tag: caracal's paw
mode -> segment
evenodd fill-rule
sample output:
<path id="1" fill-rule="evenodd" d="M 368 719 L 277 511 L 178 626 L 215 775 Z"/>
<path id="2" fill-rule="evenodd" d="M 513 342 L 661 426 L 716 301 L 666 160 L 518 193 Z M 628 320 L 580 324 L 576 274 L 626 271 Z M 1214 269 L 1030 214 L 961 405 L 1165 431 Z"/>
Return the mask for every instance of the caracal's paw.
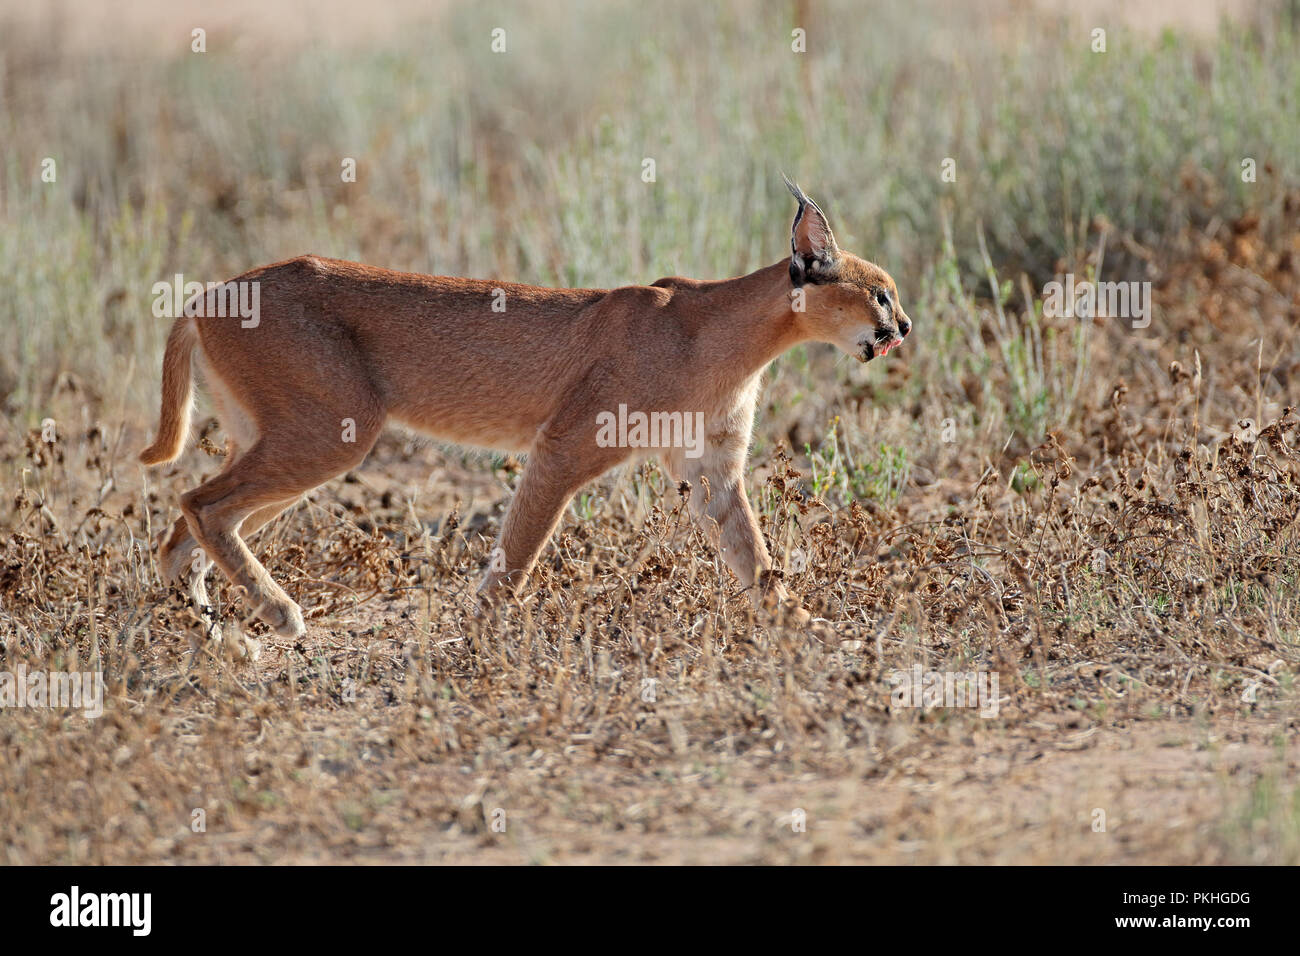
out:
<path id="1" fill-rule="evenodd" d="M 788 597 L 778 600 L 768 599 L 758 604 L 756 609 L 760 621 L 771 626 L 804 627 L 808 626 L 814 619 L 811 613 L 800 605 L 796 599 Z"/>
<path id="2" fill-rule="evenodd" d="M 804 627 L 810 624 L 813 619 L 812 614 L 800 605 L 796 599 L 787 597 L 775 602 L 765 602 L 761 610 L 771 624 L 793 627 Z"/>
<path id="3" fill-rule="evenodd" d="M 784 604 L 781 609 L 781 615 L 790 623 L 797 626 L 807 626 L 812 622 L 813 618 L 811 613 L 800 605 L 796 603 Z"/>
<path id="4" fill-rule="evenodd" d="M 291 601 L 277 602 L 264 602 L 257 615 L 280 636 L 285 638 L 294 639 L 304 636 L 307 631 L 301 608 Z"/>

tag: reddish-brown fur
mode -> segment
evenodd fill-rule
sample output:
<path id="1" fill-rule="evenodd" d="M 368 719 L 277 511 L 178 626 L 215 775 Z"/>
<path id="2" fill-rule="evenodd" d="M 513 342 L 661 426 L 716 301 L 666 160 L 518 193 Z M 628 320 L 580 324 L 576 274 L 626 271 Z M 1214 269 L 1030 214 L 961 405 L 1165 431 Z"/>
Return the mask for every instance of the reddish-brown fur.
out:
<path id="1" fill-rule="evenodd" d="M 260 322 L 249 329 L 237 318 L 181 317 L 171 331 L 164 360 L 161 420 L 156 442 L 140 455 L 147 466 L 173 460 L 181 452 L 188 428 L 192 352 L 212 393 L 231 445 L 223 472 L 189 492 L 161 557 L 169 579 L 190 573 L 194 599 L 204 605 L 203 554 L 246 591 L 255 611 L 282 635 L 302 634 L 302 613 L 250 552 L 243 540 L 316 486 L 360 464 L 389 418 L 451 442 L 528 453 L 528 462 L 500 532 L 501 566 L 488 571 L 479 591 L 488 596 L 519 583 L 537 558 L 571 496 L 584 484 L 644 450 L 598 445 L 597 414 L 618 410 L 703 412 L 707 439 L 701 457 L 688 457 L 681 448 L 652 449 L 672 476 L 694 485 L 691 503 L 741 584 L 775 605 L 787 600 L 781 585 L 760 575 L 772 565 L 747 499 L 743 479 L 761 372 L 773 359 L 803 340 L 827 341 L 866 361 L 899 343 L 911 327 L 891 278 L 877 266 L 838 250 L 822 211 L 792 186 L 800 207 L 792 234 L 792 258 L 741 277 L 718 281 L 666 278 L 651 285 L 605 290 L 548 289 L 508 283 L 416 275 L 308 255 L 255 270 L 234 280 L 260 282 Z"/>

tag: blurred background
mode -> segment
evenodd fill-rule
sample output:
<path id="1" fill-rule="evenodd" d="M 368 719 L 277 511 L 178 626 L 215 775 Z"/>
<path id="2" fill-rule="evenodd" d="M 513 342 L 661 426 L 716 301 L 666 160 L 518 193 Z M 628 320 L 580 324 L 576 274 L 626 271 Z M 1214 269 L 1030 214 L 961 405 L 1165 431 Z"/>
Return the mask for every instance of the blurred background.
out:
<path id="1" fill-rule="evenodd" d="M 815 345 L 778 364 L 778 376 L 825 363 L 788 396 L 804 404 L 792 427 L 800 448 L 849 395 L 912 408 L 932 431 L 943 418 L 1032 441 L 1086 409 L 1088 359 L 1123 362 L 1134 336 L 1107 328 L 1079 343 L 1078 329 L 983 328 L 976 303 L 1002 297 L 1010 311 L 1023 312 L 1022 276 L 1035 295 L 1059 272 L 1126 281 L 1162 279 L 1161 254 L 1254 210 L 1258 236 L 1273 241 L 1300 163 L 1295 3 L 957 3 L 859 4 L 821 0 L 786 3 L 327 3 L 0 3 L 0 303 L 0 400 L 11 422 L 34 425 L 64 374 L 145 412 L 156 403 L 156 369 L 168 323 L 151 317 L 152 284 L 180 272 L 207 282 L 307 251 L 408 270 L 577 287 L 646 283 L 668 273 L 713 278 L 744 273 L 785 256 L 791 204 L 778 176 L 785 170 L 827 208 L 841 245 L 889 269 L 918 328 L 904 361 L 856 369 Z M 356 160 L 356 182 L 341 179 L 343 159 Z M 1255 182 L 1242 182 L 1245 157 L 1257 164 Z M 56 183 L 41 180 L 46 158 L 55 161 Z M 655 182 L 643 182 L 643 160 L 654 159 Z"/>

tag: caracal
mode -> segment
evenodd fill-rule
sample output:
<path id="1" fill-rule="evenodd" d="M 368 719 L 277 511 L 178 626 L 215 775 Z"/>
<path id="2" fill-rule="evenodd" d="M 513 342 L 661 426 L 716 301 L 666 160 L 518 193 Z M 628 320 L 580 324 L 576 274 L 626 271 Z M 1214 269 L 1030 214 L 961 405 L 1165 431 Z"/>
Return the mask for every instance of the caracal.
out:
<path id="1" fill-rule="evenodd" d="M 743 480 L 761 374 L 774 359 L 805 340 L 828 342 L 865 363 L 901 344 L 912 325 L 885 270 L 838 248 L 823 210 L 787 179 L 797 203 L 789 258 L 741 277 L 712 282 L 671 276 L 648 285 L 610 289 L 553 289 L 503 282 L 413 274 L 308 255 L 250 271 L 232 282 L 258 284 L 260 313 L 255 323 L 222 317 L 221 286 L 194 297 L 171 329 L 163 361 L 161 417 L 156 441 L 139 456 L 146 466 L 175 460 L 188 437 L 194 357 L 230 441 L 222 472 L 181 497 L 181 512 L 159 556 L 167 580 L 185 580 L 201 613 L 207 608 L 200 549 L 245 592 L 252 610 L 281 636 L 297 637 L 306 631 L 302 612 L 250 551 L 244 540 L 317 486 L 361 464 L 390 418 L 443 441 L 528 455 L 479 594 L 486 600 L 514 591 L 530 570 L 575 491 L 620 463 L 655 453 L 673 480 L 691 482 L 690 506 L 739 582 L 763 608 L 785 608 L 800 622 L 809 616 L 780 584 L 747 497 Z M 679 426 L 648 448 L 643 430 L 609 427 L 615 415 L 624 423 L 639 413 Z M 683 447 L 681 424 L 703 423 L 703 433 L 691 447 Z"/>

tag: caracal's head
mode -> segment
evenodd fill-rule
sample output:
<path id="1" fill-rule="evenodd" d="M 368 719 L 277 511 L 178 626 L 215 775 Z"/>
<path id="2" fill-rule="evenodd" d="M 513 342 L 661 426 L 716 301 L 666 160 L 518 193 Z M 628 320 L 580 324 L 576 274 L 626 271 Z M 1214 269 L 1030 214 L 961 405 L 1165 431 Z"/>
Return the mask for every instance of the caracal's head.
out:
<path id="1" fill-rule="evenodd" d="M 795 287 L 803 291 L 802 304 L 796 296 L 795 315 L 807 337 L 832 344 L 863 362 L 885 354 L 902 343 L 911 330 L 911 321 L 901 306 L 894 280 L 881 267 L 839 249 L 825 215 L 815 202 L 804 194 L 797 185 L 786 179 L 786 183 L 799 204 L 792 227 L 790 275 Z"/>

